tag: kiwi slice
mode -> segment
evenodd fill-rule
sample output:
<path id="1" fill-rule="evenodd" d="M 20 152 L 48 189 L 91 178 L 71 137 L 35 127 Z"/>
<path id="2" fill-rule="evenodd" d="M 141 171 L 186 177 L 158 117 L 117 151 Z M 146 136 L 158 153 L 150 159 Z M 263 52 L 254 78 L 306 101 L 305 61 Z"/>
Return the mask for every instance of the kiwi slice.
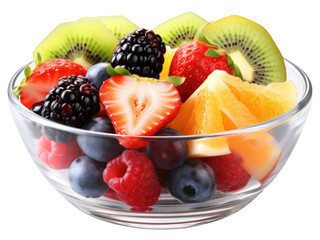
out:
<path id="1" fill-rule="evenodd" d="M 119 15 L 117 16 L 110 16 L 90 17 L 85 17 L 78 19 L 78 21 L 82 21 L 95 20 L 101 21 L 114 35 L 117 39 L 118 40 L 132 32 L 138 28 L 138 26 L 125 17 L 123 16 Z"/>
<path id="2" fill-rule="evenodd" d="M 199 33 L 198 39 L 225 50 L 234 62 L 240 69 L 243 79 L 249 82 L 266 85 L 272 82 L 281 82 L 286 81 L 286 73 L 284 60 L 277 46 L 267 31 L 260 25 L 248 19 L 238 16 L 230 16 L 214 22 L 209 23 L 202 28 Z"/>
<path id="3" fill-rule="evenodd" d="M 60 24 L 36 47 L 33 53 L 33 58 L 36 66 L 42 62 L 56 58 L 62 58 L 69 59 L 80 64 L 86 68 L 89 68 L 96 63 L 101 62 L 106 62 L 110 60 L 116 47 L 118 41 L 114 36 L 111 31 L 107 28 L 99 21 L 91 20 L 93 21 L 69 22 Z M 41 62 L 39 59 L 39 54 L 41 57 Z"/>
<path id="4" fill-rule="evenodd" d="M 172 48 L 176 48 L 185 43 L 192 41 L 195 36 L 199 31 L 202 26 L 208 22 L 204 19 L 192 12 L 187 12 L 185 13 L 170 19 L 154 28 L 153 31 L 161 36 L 166 45 L 168 45 Z"/>

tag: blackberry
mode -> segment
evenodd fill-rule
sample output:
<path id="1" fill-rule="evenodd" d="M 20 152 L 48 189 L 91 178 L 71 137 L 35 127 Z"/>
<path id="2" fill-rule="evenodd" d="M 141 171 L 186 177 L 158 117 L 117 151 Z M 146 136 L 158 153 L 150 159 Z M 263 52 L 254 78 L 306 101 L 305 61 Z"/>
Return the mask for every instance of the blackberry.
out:
<path id="1" fill-rule="evenodd" d="M 98 91 L 95 85 L 91 83 L 88 79 L 82 76 L 78 76 L 72 75 L 72 76 L 60 78 L 57 87 L 52 88 L 46 96 L 44 101 L 38 103 L 32 106 L 30 110 L 50 120 L 66 125 L 79 128 L 84 124 L 87 119 L 89 119 L 100 111 L 100 107 Z M 51 140 L 62 143 L 68 142 L 74 138 L 70 133 L 47 127 L 45 127 L 42 132 Z"/>
<path id="2" fill-rule="evenodd" d="M 99 98 L 97 89 L 95 85 L 91 83 L 88 79 L 82 76 L 78 76 L 72 75 L 72 76 L 60 78 L 57 87 L 52 88 L 50 92 L 46 95 L 45 99 L 41 113 L 41 116 L 59 123 L 70 126 L 80 128 L 84 123 L 88 119 L 99 112 L 100 108 Z"/>
<path id="3" fill-rule="evenodd" d="M 111 59 L 111 63 L 112 67 L 123 67 L 127 69 L 130 73 L 140 75 L 138 76 L 144 77 L 159 78 L 159 75 L 162 70 L 164 59 L 164 54 L 166 51 L 166 47 L 160 35 L 156 34 L 151 30 L 147 30 L 143 28 L 139 28 L 126 36 L 120 39 L 117 46 Z"/>

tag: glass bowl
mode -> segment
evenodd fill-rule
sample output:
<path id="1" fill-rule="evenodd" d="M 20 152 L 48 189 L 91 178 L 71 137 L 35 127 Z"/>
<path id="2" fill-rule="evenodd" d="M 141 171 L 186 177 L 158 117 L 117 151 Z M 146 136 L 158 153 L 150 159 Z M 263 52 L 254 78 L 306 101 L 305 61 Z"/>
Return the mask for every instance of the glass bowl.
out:
<path id="1" fill-rule="evenodd" d="M 13 87 L 18 86 L 23 77 L 25 65 L 15 73 L 8 86 L 8 93 L 10 108 L 16 125 L 25 145 L 38 168 L 54 188 L 66 199 L 80 210 L 92 216 L 106 221 L 123 225 L 142 228 L 161 229 L 184 228 L 214 221 L 233 214 L 248 204 L 266 188 L 278 174 L 288 159 L 297 141 L 307 117 L 311 102 L 312 88 L 310 81 L 305 73 L 298 67 L 286 59 L 287 79 L 292 80 L 297 87 L 299 100 L 298 104 L 293 108 L 280 116 L 265 122 L 245 128 L 213 134 L 201 135 L 166 137 L 155 136 L 145 137 L 136 137 L 148 142 L 158 143 L 170 141 L 192 141 L 203 139 L 223 138 L 240 143 L 244 148 L 248 148 L 254 154 L 272 148 L 275 153 L 273 157 L 277 157 L 270 164 L 268 174 L 262 179 L 256 180 L 253 173 L 247 184 L 239 190 L 227 192 L 216 191 L 208 201 L 193 203 L 184 203 L 175 198 L 163 187 L 158 201 L 146 211 L 136 210 L 122 202 L 115 199 L 103 196 L 98 198 L 91 198 L 85 197 L 73 191 L 69 184 L 68 177 L 68 169 L 56 170 L 41 162 L 36 155 L 36 150 L 39 139 L 44 132 L 51 132 L 69 140 L 80 137 L 90 137 L 101 141 L 113 139 L 119 140 L 124 136 L 95 132 L 66 126 L 50 121 L 35 114 L 22 105 L 12 92 Z M 260 175 L 259 166 L 254 167 Z M 264 139 L 273 139 L 268 142 Z"/>

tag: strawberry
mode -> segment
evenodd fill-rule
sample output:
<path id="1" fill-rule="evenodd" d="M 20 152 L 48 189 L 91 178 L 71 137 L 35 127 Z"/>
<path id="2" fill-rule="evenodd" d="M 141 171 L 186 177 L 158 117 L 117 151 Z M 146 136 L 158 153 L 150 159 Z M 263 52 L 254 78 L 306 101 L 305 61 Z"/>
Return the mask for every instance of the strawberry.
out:
<path id="1" fill-rule="evenodd" d="M 33 104 L 45 99 L 45 97 L 53 87 L 57 85 L 58 81 L 61 77 L 73 75 L 80 75 L 85 76 L 87 71 L 84 67 L 76 63 L 66 59 L 61 59 L 57 58 L 57 59 L 50 60 L 39 65 L 32 71 L 27 81 L 19 86 L 20 92 L 20 101 L 25 107 L 30 108 Z"/>
<path id="2" fill-rule="evenodd" d="M 130 148 L 139 148 L 148 145 L 147 142 L 133 136 L 152 136 L 162 127 L 175 118 L 181 106 L 181 100 L 178 91 L 172 83 L 149 78 L 142 78 L 134 75 L 130 76 L 119 75 L 112 77 L 107 81 L 104 82 L 99 92 L 100 100 L 108 114 L 112 122 L 117 134 L 125 135 L 129 135 L 128 137 L 124 137 L 119 139 L 121 145 Z"/>
<path id="3" fill-rule="evenodd" d="M 179 92 L 181 97 L 182 102 L 186 101 L 189 96 L 206 80 L 207 76 L 215 70 L 222 70 L 228 73 L 233 75 L 233 70 L 228 64 L 228 60 L 226 55 L 221 51 L 215 47 L 206 44 L 200 41 L 193 41 L 185 44 L 179 47 L 176 52 L 172 60 L 169 72 L 169 76 L 177 76 L 186 78 L 183 84 L 176 87 Z"/>

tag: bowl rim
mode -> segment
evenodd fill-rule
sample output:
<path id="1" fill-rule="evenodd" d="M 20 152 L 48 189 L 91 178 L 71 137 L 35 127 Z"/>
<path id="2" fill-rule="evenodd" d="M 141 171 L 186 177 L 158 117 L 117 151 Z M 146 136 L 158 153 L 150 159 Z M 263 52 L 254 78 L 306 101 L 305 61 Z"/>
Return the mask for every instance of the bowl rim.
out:
<path id="1" fill-rule="evenodd" d="M 44 126 L 49 127 L 68 132 L 79 135 L 119 138 L 128 137 L 138 138 L 144 140 L 154 140 L 161 139 L 180 140 L 182 141 L 199 139 L 204 138 L 220 137 L 234 135 L 239 135 L 262 130 L 269 129 L 288 121 L 306 108 L 310 102 L 312 97 L 312 85 L 310 80 L 304 71 L 292 62 L 284 58 L 285 64 L 295 69 L 302 79 L 305 86 L 305 90 L 299 102 L 291 109 L 283 114 L 264 122 L 258 124 L 243 128 L 227 131 L 217 133 L 198 135 L 167 136 L 144 136 L 124 135 L 109 133 L 105 133 L 87 130 L 68 126 L 46 119 L 34 113 L 24 106 L 12 92 L 16 82 L 26 66 L 32 64 L 32 61 L 29 63 L 21 67 L 12 77 L 8 85 L 7 91 L 10 105 L 11 105 L 22 115 L 28 119 Z"/>

